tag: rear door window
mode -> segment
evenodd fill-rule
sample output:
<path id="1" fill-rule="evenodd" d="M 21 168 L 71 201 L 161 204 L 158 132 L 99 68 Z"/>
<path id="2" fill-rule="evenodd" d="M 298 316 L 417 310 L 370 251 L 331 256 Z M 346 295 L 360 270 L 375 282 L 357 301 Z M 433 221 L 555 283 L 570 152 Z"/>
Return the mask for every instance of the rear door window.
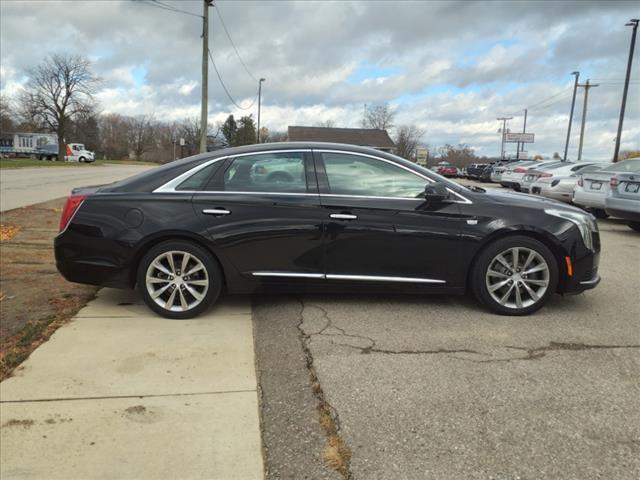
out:
<path id="1" fill-rule="evenodd" d="M 304 153 L 300 152 L 282 152 L 280 153 L 266 153 L 242 156 L 235 158 L 225 172 L 223 178 L 223 190 L 237 192 L 293 193 L 307 193 L 307 183 L 306 179 Z"/>

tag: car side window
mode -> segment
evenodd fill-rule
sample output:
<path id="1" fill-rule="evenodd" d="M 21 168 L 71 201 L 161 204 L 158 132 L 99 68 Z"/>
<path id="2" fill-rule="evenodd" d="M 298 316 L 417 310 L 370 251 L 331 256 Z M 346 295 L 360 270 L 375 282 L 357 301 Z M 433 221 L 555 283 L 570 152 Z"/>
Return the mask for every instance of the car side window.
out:
<path id="1" fill-rule="evenodd" d="M 205 185 L 207 181 L 211 176 L 214 170 L 217 169 L 218 165 L 216 162 L 212 162 L 212 163 L 196 172 L 177 186 L 174 190 L 181 191 L 194 191 L 201 190 Z"/>
<path id="2" fill-rule="evenodd" d="M 223 179 L 223 189 L 227 191 L 248 192 L 299 193 L 307 193 L 307 186 L 304 159 L 304 152 L 282 152 L 280 153 L 268 153 L 242 156 L 234 159 L 224 174 Z"/>
<path id="3" fill-rule="evenodd" d="M 337 153 L 322 153 L 322 156 L 331 193 L 341 195 L 389 197 L 404 198 L 416 198 L 424 194 L 427 180 L 400 167 L 380 160 L 355 154 Z"/>

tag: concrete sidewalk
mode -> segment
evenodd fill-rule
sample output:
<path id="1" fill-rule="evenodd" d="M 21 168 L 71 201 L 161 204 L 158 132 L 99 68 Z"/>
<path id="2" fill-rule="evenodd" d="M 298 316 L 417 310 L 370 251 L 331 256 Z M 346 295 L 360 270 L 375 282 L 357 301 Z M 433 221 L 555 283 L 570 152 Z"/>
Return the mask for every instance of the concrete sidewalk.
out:
<path id="1" fill-rule="evenodd" d="M 74 320 L 59 329 L 50 340 L 37 349 L 15 374 L 0 385 L 0 441 L 0 476 L 3 480 L 15 478 L 104 479 L 262 479 L 263 471 L 250 302 L 245 298 L 227 298 L 207 314 L 192 320 L 168 320 L 154 316 L 134 293 L 103 289 L 96 300 L 83 309 Z"/>

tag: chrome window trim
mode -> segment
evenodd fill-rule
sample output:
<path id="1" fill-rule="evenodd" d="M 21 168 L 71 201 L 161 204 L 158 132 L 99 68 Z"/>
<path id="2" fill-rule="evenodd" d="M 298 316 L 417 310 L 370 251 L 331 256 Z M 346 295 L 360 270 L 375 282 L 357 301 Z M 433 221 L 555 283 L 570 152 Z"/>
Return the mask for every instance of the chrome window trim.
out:
<path id="1" fill-rule="evenodd" d="M 405 170 L 431 183 L 437 183 L 434 179 L 413 170 L 405 166 L 390 160 L 373 155 L 364 153 L 341 150 L 329 149 L 314 149 L 313 152 L 326 153 L 339 153 L 357 156 L 364 156 L 390 164 Z M 352 195 L 332 194 L 326 194 L 326 195 L 350 197 L 375 198 L 388 199 L 416 199 L 412 197 L 387 197 L 365 196 Z M 462 195 L 447 187 L 446 188 L 450 193 L 460 198 L 460 201 L 452 200 L 452 203 L 472 204 L 473 202 Z"/>
<path id="2" fill-rule="evenodd" d="M 174 189 L 178 186 L 185 180 L 202 169 L 205 168 L 213 163 L 231 158 L 236 158 L 251 155 L 282 153 L 310 153 L 312 149 L 291 149 L 289 150 L 279 150 L 265 151 L 251 152 L 234 155 L 228 155 L 212 159 L 201 164 L 193 168 L 155 189 L 152 193 L 191 193 L 204 192 L 201 190 L 179 190 Z M 236 193 L 246 193 L 244 192 L 233 192 Z M 263 192 L 254 192 L 258 194 Z M 249 194 L 253 192 L 245 192 Z"/>
<path id="3" fill-rule="evenodd" d="M 251 275 L 258 277 L 301 278 L 326 279 L 329 280 L 357 280 L 368 281 L 389 282 L 412 283 L 446 284 L 446 281 L 442 280 L 417 277 L 382 276 L 368 275 L 327 274 L 317 273 L 278 272 L 266 271 L 253 271 Z"/>

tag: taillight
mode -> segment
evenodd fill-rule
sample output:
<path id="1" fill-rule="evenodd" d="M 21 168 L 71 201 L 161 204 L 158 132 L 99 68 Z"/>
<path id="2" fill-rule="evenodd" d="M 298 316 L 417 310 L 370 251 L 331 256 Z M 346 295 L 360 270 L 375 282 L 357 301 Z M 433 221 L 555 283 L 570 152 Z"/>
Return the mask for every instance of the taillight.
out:
<path id="1" fill-rule="evenodd" d="M 527 169 L 526 168 L 518 167 L 513 170 L 514 173 L 522 173 L 526 172 Z"/>
<path id="2" fill-rule="evenodd" d="M 67 199 L 62 212 L 59 228 L 59 232 L 64 231 L 67 227 L 70 221 L 80 206 L 87 197 L 86 195 L 70 195 Z"/>
<path id="3" fill-rule="evenodd" d="M 612 176 L 610 180 L 610 187 L 615 188 L 619 185 L 619 180 L 616 176 Z"/>
<path id="4" fill-rule="evenodd" d="M 553 174 L 549 173 L 544 173 L 540 175 L 541 177 L 548 178 L 553 176 Z"/>

